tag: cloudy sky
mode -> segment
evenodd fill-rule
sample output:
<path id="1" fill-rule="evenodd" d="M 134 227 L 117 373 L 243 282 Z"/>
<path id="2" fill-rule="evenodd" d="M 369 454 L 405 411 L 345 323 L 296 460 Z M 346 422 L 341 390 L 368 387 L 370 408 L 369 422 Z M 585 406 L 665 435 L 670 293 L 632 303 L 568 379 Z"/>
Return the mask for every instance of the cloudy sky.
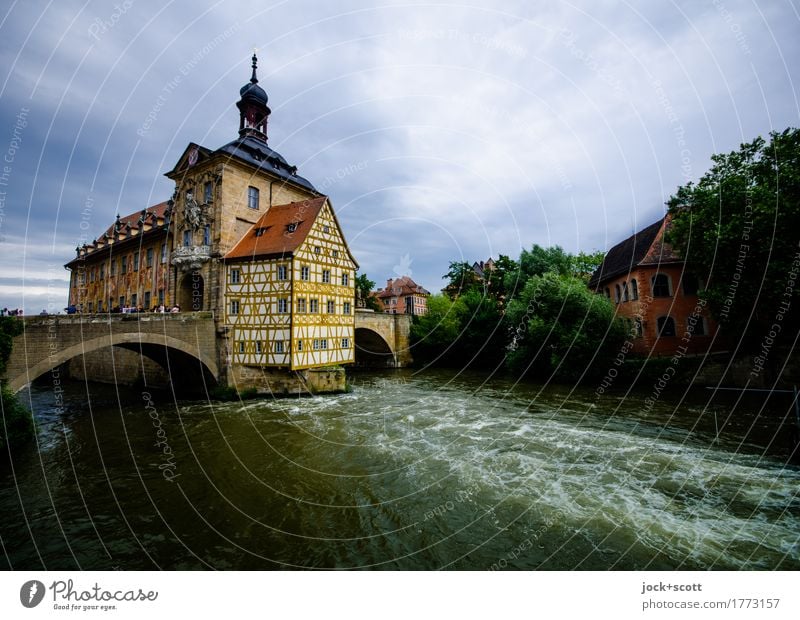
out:
<path id="1" fill-rule="evenodd" d="M 516 257 L 523 246 L 559 244 L 569 251 L 604 249 L 662 216 L 664 203 L 679 185 L 699 177 L 708 167 L 711 153 L 731 151 L 753 137 L 799 124 L 800 9 L 790 1 L 699 0 L 647 2 L 469 1 L 427 3 L 305 0 L 192 2 L 26 2 L 13 2 L 0 21 L 0 152 L 0 306 L 24 307 L 28 313 L 65 306 L 67 274 L 63 267 L 80 241 L 92 241 L 119 213 L 126 214 L 169 198 L 173 188 L 164 176 L 191 140 L 214 149 L 236 137 L 238 88 L 248 80 L 251 49 L 259 48 L 261 84 L 271 97 L 270 144 L 322 191 L 330 195 L 361 268 L 376 282 L 405 272 L 431 290 L 439 290 L 449 261 L 485 259 L 501 253 Z"/>

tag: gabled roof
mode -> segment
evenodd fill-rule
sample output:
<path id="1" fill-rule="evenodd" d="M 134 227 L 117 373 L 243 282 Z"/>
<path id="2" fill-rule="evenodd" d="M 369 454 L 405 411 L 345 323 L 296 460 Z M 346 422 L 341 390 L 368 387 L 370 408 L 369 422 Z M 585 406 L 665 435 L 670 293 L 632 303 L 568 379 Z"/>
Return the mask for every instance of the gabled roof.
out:
<path id="1" fill-rule="evenodd" d="M 416 294 L 428 295 L 431 293 L 412 280 L 409 276 L 403 276 L 391 281 L 391 287 L 387 285 L 385 289 L 376 293 L 375 296 L 381 299 L 392 298 L 390 297 L 401 296 L 417 293 Z"/>
<path id="2" fill-rule="evenodd" d="M 128 224 L 132 229 L 138 226 L 139 219 L 142 215 L 142 211 L 138 211 L 119 218 L 120 227 L 124 228 Z M 169 203 L 165 201 L 152 206 L 146 209 L 147 213 L 151 213 L 158 217 L 164 217 Z M 116 225 L 116 221 L 103 233 L 109 236 L 112 236 Z"/>
<path id="3" fill-rule="evenodd" d="M 303 243 L 311 229 L 316 218 L 327 200 L 326 195 L 314 198 L 270 207 L 225 256 L 224 260 L 241 260 L 281 256 L 289 256 Z M 291 223 L 297 227 L 292 231 L 288 230 Z"/>
<path id="4" fill-rule="evenodd" d="M 642 265 L 655 265 L 682 261 L 670 244 L 665 241 L 664 234 L 671 224 L 671 219 L 669 215 L 648 226 L 614 246 L 608 251 L 601 265 L 594 273 L 590 279 L 588 284 L 590 288 L 595 288 L 606 281 L 629 272 L 636 267 Z"/>

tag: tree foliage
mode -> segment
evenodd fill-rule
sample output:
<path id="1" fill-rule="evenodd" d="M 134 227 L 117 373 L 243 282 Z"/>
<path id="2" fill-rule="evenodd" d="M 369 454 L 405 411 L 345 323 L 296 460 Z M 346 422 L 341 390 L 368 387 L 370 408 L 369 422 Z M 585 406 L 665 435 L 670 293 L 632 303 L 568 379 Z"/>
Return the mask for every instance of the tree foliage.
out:
<path id="1" fill-rule="evenodd" d="M 7 447 L 18 445 L 32 438 L 34 428 L 32 417 L 29 411 L 22 406 L 14 394 L 3 383 L 0 387 L 0 413 L 2 417 L 0 428 L 0 452 L 5 452 Z M 13 338 L 23 332 L 23 322 L 15 317 L 0 317 L 0 375 L 4 374 L 12 351 Z"/>
<path id="2" fill-rule="evenodd" d="M 593 376 L 605 370 L 625 339 L 626 331 L 623 322 L 615 317 L 615 308 L 606 297 L 591 293 L 582 279 L 550 272 L 529 278 L 519 297 L 513 300 L 508 307 L 508 321 L 511 326 L 508 359 L 509 367 L 516 371 L 530 374 L 540 379 L 577 380 L 584 375 Z"/>
<path id="3" fill-rule="evenodd" d="M 367 274 L 359 274 L 355 279 L 356 298 L 361 306 L 370 309 L 377 311 L 381 310 L 380 304 L 376 298 L 370 294 L 375 287 L 376 283 L 368 278 Z"/>
<path id="4" fill-rule="evenodd" d="M 772 132 L 769 142 L 760 137 L 730 153 L 712 156 L 712 168 L 697 182 L 680 187 L 668 203 L 672 217 L 672 228 L 669 239 L 686 259 L 688 268 L 706 284 L 701 294 L 707 301 L 712 314 L 718 319 L 727 333 L 737 337 L 746 336 L 744 342 L 752 346 L 761 341 L 779 314 L 783 301 L 790 305 L 780 320 L 782 325 L 796 324 L 800 302 L 795 282 L 800 236 L 800 130 L 788 129 L 780 133 Z"/>

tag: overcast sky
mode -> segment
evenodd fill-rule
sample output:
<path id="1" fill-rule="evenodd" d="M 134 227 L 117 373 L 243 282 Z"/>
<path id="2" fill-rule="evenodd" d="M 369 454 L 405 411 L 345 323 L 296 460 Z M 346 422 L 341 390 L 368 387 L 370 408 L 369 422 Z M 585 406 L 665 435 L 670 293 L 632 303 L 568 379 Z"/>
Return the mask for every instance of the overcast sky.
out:
<path id="1" fill-rule="evenodd" d="M 472 1 L 427 3 L 286 1 L 154 2 L 26 2 L 14 2 L 0 21 L 0 152 L 0 306 L 24 307 L 28 314 L 66 305 L 67 263 L 81 239 L 91 242 L 118 214 L 128 214 L 171 197 L 172 185 L 164 176 L 191 140 L 214 150 L 238 135 L 237 90 L 248 80 L 251 49 L 259 49 L 259 77 L 272 107 L 269 144 L 331 198 L 361 269 L 381 285 L 389 277 L 407 274 L 432 291 L 439 290 L 450 260 L 483 260 L 503 253 L 516 258 L 523 246 L 559 244 L 569 251 L 604 249 L 662 216 L 665 202 L 678 186 L 697 178 L 709 167 L 711 153 L 735 150 L 742 141 L 799 124 L 800 10 L 790 1 L 689 0 L 680 2 L 482 2 Z"/>

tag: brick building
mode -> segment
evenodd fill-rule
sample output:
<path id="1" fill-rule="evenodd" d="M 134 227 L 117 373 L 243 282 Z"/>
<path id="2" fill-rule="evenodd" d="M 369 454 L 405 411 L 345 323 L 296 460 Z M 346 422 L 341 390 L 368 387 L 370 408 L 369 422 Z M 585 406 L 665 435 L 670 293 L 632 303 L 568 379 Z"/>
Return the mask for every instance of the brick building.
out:
<path id="1" fill-rule="evenodd" d="M 427 299 L 431 293 L 419 285 L 408 276 L 401 276 L 400 278 L 387 280 L 386 288 L 378 290 L 374 295 L 380 304 L 384 312 L 392 314 L 400 314 L 423 315 L 427 313 Z"/>
<path id="2" fill-rule="evenodd" d="M 611 248 L 602 263 L 589 280 L 589 287 L 597 293 L 605 295 L 617 305 L 617 314 L 629 321 L 634 341 L 633 351 L 639 354 L 665 356 L 681 351 L 686 354 L 700 354 L 719 347 L 714 338 L 718 327 L 697 295 L 703 284 L 685 269 L 685 262 L 665 239 L 665 234 L 669 230 L 671 217 L 667 215 Z"/>

